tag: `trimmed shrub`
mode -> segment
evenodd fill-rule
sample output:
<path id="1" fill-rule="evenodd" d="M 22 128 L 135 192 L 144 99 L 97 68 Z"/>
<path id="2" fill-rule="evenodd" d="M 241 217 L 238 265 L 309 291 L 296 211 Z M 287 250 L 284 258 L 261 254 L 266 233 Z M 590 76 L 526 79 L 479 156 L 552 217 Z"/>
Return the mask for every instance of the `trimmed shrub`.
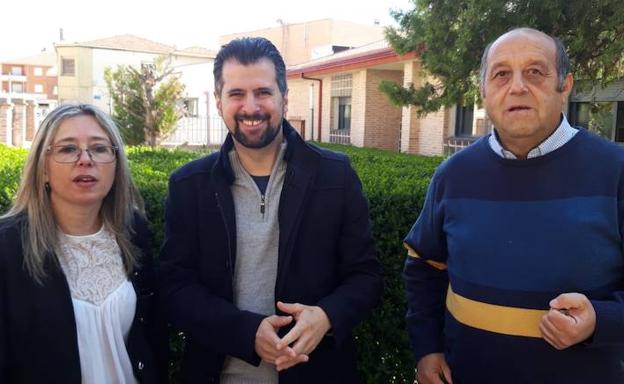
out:
<path id="1" fill-rule="evenodd" d="M 155 255 L 158 255 L 159 248 L 162 243 L 164 234 L 164 207 L 168 184 L 169 175 L 176 169 L 190 161 L 207 154 L 204 152 L 164 149 L 153 149 L 149 147 L 128 147 L 127 154 L 133 179 L 144 200 L 146 213 L 150 223 L 152 231 L 154 235 Z"/>
<path id="2" fill-rule="evenodd" d="M 356 335 L 359 356 L 358 367 L 366 383 L 412 383 L 414 378 L 414 361 L 409 347 L 404 318 L 406 309 L 402 270 L 406 254 L 401 242 L 420 212 L 431 176 L 443 158 L 437 157 L 424 157 L 393 153 L 374 149 L 366 149 L 337 145 L 321 144 L 321 146 L 348 154 L 361 179 L 369 202 L 373 233 L 379 255 L 384 267 L 385 288 L 382 302 L 370 319 L 357 328 Z M 151 222 L 154 238 L 155 255 L 163 239 L 163 217 L 168 178 L 172 171 L 191 160 L 206 155 L 206 152 L 129 147 L 127 152 L 134 180 L 145 201 L 147 215 Z M 17 188 L 26 151 L 0 145 L 0 213 L 9 207 L 10 201 Z M 172 341 L 175 359 L 181 356 L 182 338 L 178 334 Z M 177 360 L 173 362 L 172 373 L 178 370 Z"/>
<path id="3" fill-rule="evenodd" d="M 2 213 L 9 209 L 12 199 L 18 188 L 23 166 L 27 153 L 26 149 L 17 149 L 8 147 L 4 145 L 0 145 L 0 213 Z"/>
<path id="4" fill-rule="evenodd" d="M 358 368 L 367 383 L 413 383 L 415 363 L 409 345 L 405 324 L 406 303 L 402 274 L 403 264 L 407 253 L 401 242 L 416 219 L 423 205 L 429 182 L 442 157 L 426 157 L 401 154 L 374 149 L 367 149 L 336 145 L 322 144 L 323 147 L 346 153 L 349 157 L 361 180 L 368 199 L 373 232 L 379 256 L 384 268 L 384 293 L 382 301 L 369 320 L 364 323 L 355 331 L 359 358 Z"/>

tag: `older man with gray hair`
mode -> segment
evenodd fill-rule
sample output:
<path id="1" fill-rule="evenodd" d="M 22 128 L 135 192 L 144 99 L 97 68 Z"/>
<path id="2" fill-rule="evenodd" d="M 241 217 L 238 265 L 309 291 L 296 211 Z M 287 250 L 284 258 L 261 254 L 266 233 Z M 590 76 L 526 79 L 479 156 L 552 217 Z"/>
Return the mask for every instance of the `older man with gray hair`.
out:
<path id="1" fill-rule="evenodd" d="M 494 131 L 443 163 L 433 176 L 423 211 L 405 239 L 408 255 L 404 271 L 408 300 L 407 324 L 417 363 L 417 380 L 421 383 L 624 383 L 624 254 L 624 150 L 584 130 L 571 127 L 562 111 L 574 84 L 565 50 L 560 40 L 530 28 L 516 28 L 502 35 L 485 49 L 481 69 L 481 93 L 487 113 L 494 125 Z"/>

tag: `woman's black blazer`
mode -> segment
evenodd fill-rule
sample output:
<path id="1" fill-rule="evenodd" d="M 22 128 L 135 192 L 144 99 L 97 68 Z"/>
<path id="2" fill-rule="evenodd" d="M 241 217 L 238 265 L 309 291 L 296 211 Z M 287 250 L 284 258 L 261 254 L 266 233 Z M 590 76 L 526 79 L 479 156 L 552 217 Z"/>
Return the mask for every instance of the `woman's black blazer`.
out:
<path id="1" fill-rule="evenodd" d="M 53 258 L 49 258 L 46 266 L 47 276 L 41 284 L 34 281 L 24 267 L 21 238 L 21 232 L 26 220 L 24 215 L 0 221 L 0 383 L 38 383 L 81 384 L 81 373 L 75 319 L 69 287 L 61 268 Z M 145 220 L 135 214 L 133 244 L 142 251 L 138 266 L 130 277 L 137 296 L 136 312 L 127 341 L 127 349 L 133 366 L 135 377 L 142 383 L 161 383 L 166 381 L 168 341 L 166 326 L 157 303 L 157 278 L 151 250 L 151 235 Z"/>

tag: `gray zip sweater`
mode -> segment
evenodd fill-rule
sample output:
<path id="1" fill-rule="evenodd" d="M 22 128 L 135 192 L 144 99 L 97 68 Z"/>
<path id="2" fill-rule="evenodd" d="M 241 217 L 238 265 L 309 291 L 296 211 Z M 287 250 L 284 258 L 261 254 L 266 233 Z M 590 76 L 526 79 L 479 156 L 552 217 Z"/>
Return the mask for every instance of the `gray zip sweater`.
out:
<path id="1" fill-rule="evenodd" d="M 234 303 L 240 309 L 269 316 L 275 313 L 275 285 L 277 273 L 279 237 L 278 208 L 287 165 L 283 160 L 286 145 L 285 141 L 281 147 L 270 176 L 265 195 L 262 195 L 253 179 L 242 166 L 235 150 L 230 151 L 229 156 L 233 171 L 235 175 L 235 180 L 231 187 L 235 207 L 236 223 L 236 259 L 234 275 Z M 237 358 L 227 357 L 225 361 L 221 379 L 222 384 L 278 384 L 278 375 L 274 366 L 262 362 L 259 367 L 255 367 Z"/>

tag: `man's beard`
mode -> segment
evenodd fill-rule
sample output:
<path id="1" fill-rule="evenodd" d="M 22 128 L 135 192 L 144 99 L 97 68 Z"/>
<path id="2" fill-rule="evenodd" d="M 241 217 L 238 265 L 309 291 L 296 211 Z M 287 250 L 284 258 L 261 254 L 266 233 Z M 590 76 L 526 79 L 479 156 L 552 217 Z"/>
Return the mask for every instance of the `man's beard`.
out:
<path id="1" fill-rule="evenodd" d="M 276 126 L 272 126 L 271 123 L 270 116 L 262 114 L 255 114 L 251 115 L 237 115 L 235 118 L 235 126 L 232 134 L 235 140 L 246 148 L 255 149 L 260 149 L 270 145 L 278 134 L 281 128 L 281 118 Z M 257 140 L 252 139 L 242 132 L 239 125 L 241 120 L 261 120 L 267 122 L 267 127 Z"/>

